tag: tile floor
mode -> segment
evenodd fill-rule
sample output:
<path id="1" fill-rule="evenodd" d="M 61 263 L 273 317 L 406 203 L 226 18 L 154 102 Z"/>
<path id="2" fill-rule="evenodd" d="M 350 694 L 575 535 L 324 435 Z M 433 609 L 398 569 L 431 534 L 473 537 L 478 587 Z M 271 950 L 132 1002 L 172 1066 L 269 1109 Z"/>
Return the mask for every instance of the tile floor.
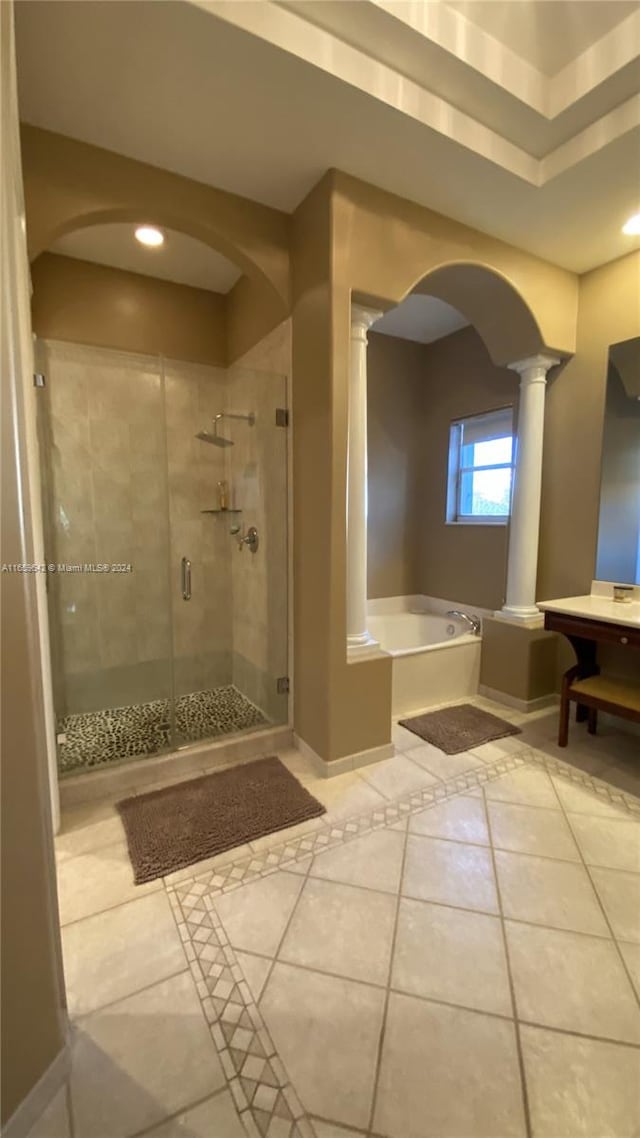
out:
<path id="1" fill-rule="evenodd" d="M 327 807 L 327 815 L 142 887 L 133 887 L 120 822 L 109 802 L 69 811 L 58 844 L 62 933 L 71 1022 L 72 1075 L 29 1138 L 372 1138 L 632 1138 L 640 1134 L 640 739 L 606 726 L 595 739 L 573 726 L 568 750 L 556 748 L 556 711 L 528 718 L 480 699 L 478 704 L 523 725 L 523 733 L 451 759 L 395 726 L 396 756 L 375 767 L 320 781 L 297 751 L 282 754 L 283 761 Z"/>

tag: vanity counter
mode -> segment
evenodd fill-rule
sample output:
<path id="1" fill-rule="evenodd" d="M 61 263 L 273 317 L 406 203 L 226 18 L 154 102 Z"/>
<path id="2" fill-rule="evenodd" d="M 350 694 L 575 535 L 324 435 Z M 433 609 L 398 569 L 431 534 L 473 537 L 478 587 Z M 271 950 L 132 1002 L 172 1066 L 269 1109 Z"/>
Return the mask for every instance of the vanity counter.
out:
<path id="1" fill-rule="evenodd" d="M 640 601 L 634 601 L 626 603 L 616 602 L 606 596 L 590 595 L 565 598 L 537 603 L 539 607 L 544 613 L 564 614 L 569 617 L 615 625 L 620 627 L 640 630 Z M 550 628 L 549 624 L 545 621 L 545 627 Z"/>

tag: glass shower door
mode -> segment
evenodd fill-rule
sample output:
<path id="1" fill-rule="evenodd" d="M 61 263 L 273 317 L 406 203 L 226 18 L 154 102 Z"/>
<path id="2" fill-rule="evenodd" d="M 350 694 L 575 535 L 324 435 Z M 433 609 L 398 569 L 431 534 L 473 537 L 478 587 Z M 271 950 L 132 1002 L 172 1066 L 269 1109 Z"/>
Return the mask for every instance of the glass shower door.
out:
<path id="1" fill-rule="evenodd" d="M 75 345 L 48 342 L 38 345 L 46 385 L 38 394 L 46 557 L 53 569 L 47 574 L 53 683 L 61 774 L 73 773 L 288 721 L 287 405 L 285 376 L 253 370 L 215 368 Z"/>
<path id="2" fill-rule="evenodd" d="M 239 367 L 226 370 L 165 361 L 170 536 L 173 612 L 175 742 L 179 746 L 287 722 L 287 427 L 278 425 L 286 411 L 286 378 Z"/>
<path id="3" fill-rule="evenodd" d="M 169 565 L 169 529 L 163 376 L 157 359 L 61 343 L 39 344 L 40 368 L 46 375 L 46 386 L 38 392 L 38 402 L 46 557 L 52 568 L 47 574 L 53 683 L 58 735 L 58 762 L 62 774 L 77 773 L 111 762 L 161 752 L 172 746 L 173 664 Z"/>

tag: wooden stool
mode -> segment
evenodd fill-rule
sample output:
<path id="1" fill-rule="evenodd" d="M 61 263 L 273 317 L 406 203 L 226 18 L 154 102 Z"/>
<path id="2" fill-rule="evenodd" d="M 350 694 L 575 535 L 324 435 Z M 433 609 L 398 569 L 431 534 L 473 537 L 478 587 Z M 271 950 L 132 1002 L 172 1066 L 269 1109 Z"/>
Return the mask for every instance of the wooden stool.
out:
<path id="1" fill-rule="evenodd" d="M 586 678 L 579 679 L 580 668 L 574 666 L 565 673 L 562 682 L 558 744 L 562 747 L 567 747 L 570 706 L 572 700 L 588 709 L 588 730 L 590 734 L 596 734 L 598 709 L 640 723 L 640 687 L 628 681 L 595 674 Z"/>

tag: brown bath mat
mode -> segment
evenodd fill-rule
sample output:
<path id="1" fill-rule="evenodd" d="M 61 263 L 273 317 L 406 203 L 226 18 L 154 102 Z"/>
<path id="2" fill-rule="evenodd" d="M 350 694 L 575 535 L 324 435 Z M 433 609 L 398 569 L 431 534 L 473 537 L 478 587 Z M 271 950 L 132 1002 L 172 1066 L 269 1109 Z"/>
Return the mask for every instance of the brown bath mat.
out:
<path id="1" fill-rule="evenodd" d="M 458 754 L 494 740 L 521 733 L 520 729 L 504 720 L 470 704 L 464 704 L 442 709 L 412 718 L 398 721 L 404 727 L 449 755 Z"/>
<path id="2" fill-rule="evenodd" d="M 312 797 L 276 757 L 270 757 L 120 801 L 117 805 L 124 826 L 136 884 L 147 882 L 193 864 L 203 859 L 325 813 L 325 807 Z"/>

